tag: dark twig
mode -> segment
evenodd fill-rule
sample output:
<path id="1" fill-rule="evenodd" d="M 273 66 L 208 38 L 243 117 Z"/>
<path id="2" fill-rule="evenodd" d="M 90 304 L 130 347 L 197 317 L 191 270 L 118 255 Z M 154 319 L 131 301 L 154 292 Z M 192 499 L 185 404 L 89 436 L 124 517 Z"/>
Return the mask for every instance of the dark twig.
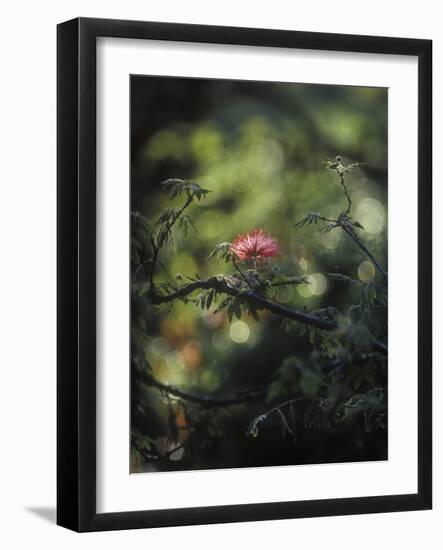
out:
<path id="1" fill-rule="evenodd" d="M 251 435 L 256 438 L 258 434 L 258 426 L 261 422 L 265 421 L 268 417 L 274 413 L 278 413 L 284 426 L 284 430 L 287 430 L 292 436 L 295 442 L 296 436 L 293 430 L 289 425 L 287 421 L 286 416 L 283 414 L 282 409 L 287 406 L 291 406 L 296 403 L 305 402 L 321 401 L 321 398 L 317 397 L 310 398 L 308 397 L 299 397 L 290 399 L 275 406 L 263 413 L 253 419 L 250 423 L 246 431 L 247 435 Z"/>
<path id="2" fill-rule="evenodd" d="M 346 197 L 348 202 L 348 205 L 345 214 L 348 215 L 351 209 L 352 205 L 352 201 L 350 196 L 346 185 L 344 179 L 343 171 L 338 171 L 337 173 L 339 177 L 340 182 L 342 186 Z"/>
<path id="3" fill-rule="evenodd" d="M 183 213 L 193 201 L 193 193 L 188 193 L 187 199 L 181 208 L 178 210 L 165 227 L 165 228 L 162 232 L 162 238 L 158 240 L 158 246 L 160 249 L 163 245 L 167 235 Z"/>
<path id="4" fill-rule="evenodd" d="M 388 276 L 381 266 L 372 254 L 352 229 L 347 226 L 343 224 L 340 224 L 343 230 L 359 247 L 371 260 L 377 269 L 384 279 L 386 282 L 388 277 Z"/>
<path id="5" fill-rule="evenodd" d="M 271 285 L 273 287 L 283 286 L 290 285 L 295 285 L 304 284 L 308 282 L 309 281 L 303 280 L 300 278 L 294 278 L 296 279 L 291 279 L 283 281 L 272 282 Z"/>
<path id="6" fill-rule="evenodd" d="M 293 398 L 278 404 L 267 411 L 261 415 L 259 416 L 266 417 L 280 409 L 281 409 L 291 404 L 292 404 L 304 401 L 310 401 L 311 399 L 307 397 L 300 397 L 296 398 Z M 311 398 L 314 399 L 320 399 L 318 398 Z"/>
<path id="7" fill-rule="evenodd" d="M 143 381 L 147 385 L 156 388 L 162 392 L 186 401 L 191 402 L 206 408 L 221 406 L 227 406 L 247 402 L 254 401 L 265 396 L 268 388 L 265 386 L 249 389 L 226 395 L 218 395 L 196 394 L 187 392 L 175 387 L 163 384 L 151 376 L 146 374 Z"/>
<path id="8" fill-rule="evenodd" d="M 251 290 L 252 288 L 251 283 L 239 266 L 234 257 L 231 260 L 234 266 L 238 272 L 242 279 Z"/>
<path id="9" fill-rule="evenodd" d="M 193 200 L 193 194 L 189 192 L 186 200 L 182 207 L 178 210 L 165 227 L 162 232 L 158 235 L 156 240 L 151 239 L 151 245 L 153 249 L 153 253 L 152 262 L 150 273 L 150 279 L 151 289 L 154 285 L 154 275 L 156 266 L 158 259 L 159 253 L 164 244 L 166 237 L 185 210 L 189 207 Z"/>
<path id="10" fill-rule="evenodd" d="M 372 342 L 374 349 L 385 355 L 389 354 L 388 353 L 388 349 L 386 345 L 379 341 L 375 339 L 372 339 Z"/>

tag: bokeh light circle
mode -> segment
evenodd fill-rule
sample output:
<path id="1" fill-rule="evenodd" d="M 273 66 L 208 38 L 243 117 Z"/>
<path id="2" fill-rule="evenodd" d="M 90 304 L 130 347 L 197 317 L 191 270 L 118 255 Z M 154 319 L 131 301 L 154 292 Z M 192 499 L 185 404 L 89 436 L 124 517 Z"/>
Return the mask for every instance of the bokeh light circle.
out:
<path id="1" fill-rule="evenodd" d="M 250 329 L 247 323 L 241 320 L 237 320 L 232 323 L 229 330 L 229 334 L 232 341 L 239 344 L 246 343 L 250 336 Z"/>
<path id="2" fill-rule="evenodd" d="M 375 276 L 375 269 L 373 264 L 369 261 L 364 261 L 359 265 L 358 270 L 358 276 L 361 281 L 367 282 L 373 280 Z"/>
<path id="3" fill-rule="evenodd" d="M 373 198 L 365 198 L 359 202 L 355 212 L 355 218 L 364 228 L 365 232 L 374 235 L 379 234 L 384 228 L 386 224 L 386 209 L 379 201 Z"/>

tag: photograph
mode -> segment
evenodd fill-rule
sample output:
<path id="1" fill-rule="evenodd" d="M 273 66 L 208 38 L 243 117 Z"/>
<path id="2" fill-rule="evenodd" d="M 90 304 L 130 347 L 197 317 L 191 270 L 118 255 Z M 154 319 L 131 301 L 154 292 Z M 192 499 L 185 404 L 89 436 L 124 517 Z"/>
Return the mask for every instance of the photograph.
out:
<path id="1" fill-rule="evenodd" d="M 387 374 L 387 325 L 388 239 L 387 230 L 388 162 L 387 124 L 388 90 L 384 88 L 285 82 L 250 81 L 130 75 L 131 289 L 131 382 L 130 473 L 373 461 L 388 460 Z"/>

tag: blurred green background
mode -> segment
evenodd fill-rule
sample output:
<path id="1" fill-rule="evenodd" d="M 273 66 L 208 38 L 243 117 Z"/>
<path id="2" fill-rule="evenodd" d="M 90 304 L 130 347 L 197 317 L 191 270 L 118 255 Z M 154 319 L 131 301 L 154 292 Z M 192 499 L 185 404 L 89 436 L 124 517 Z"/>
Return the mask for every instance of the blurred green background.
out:
<path id="1" fill-rule="evenodd" d="M 345 163 L 355 161 L 364 163 L 361 170 L 347 175 L 346 179 L 353 202 L 352 216 L 365 227 L 361 237 L 383 266 L 387 269 L 387 89 L 379 88 L 131 76 L 131 178 L 132 208 L 154 221 L 170 203 L 159 183 L 168 178 L 191 178 L 212 191 L 206 199 L 191 206 L 189 212 L 198 230 L 185 240 L 177 233 L 176 246 L 160 257 L 166 269 L 157 271 L 156 282 L 167 279 L 175 283 L 178 277 L 197 274 L 202 277 L 233 271 L 229 264 L 206 260 L 214 246 L 255 228 L 262 228 L 278 240 L 282 253 L 267 266 L 278 276 L 308 276 L 311 282 L 307 285 L 281 287 L 278 300 L 291 307 L 310 310 L 331 305 L 343 311 L 355 301 L 355 289 L 332 282 L 326 274 L 338 271 L 355 279 L 370 280 L 377 277 L 374 267 L 349 238 L 339 229 L 323 234 L 316 225 L 295 230 L 293 226 L 311 210 L 328 217 L 337 217 L 347 205 L 336 175 L 326 169 L 324 160 L 341 154 Z M 154 315 L 146 313 L 149 336 L 144 351 L 154 374 L 161 382 L 197 392 L 214 393 L 268 383 L 284 359 L 293 354 L 301 357 L 312 349 L 307 339 L 281 330 L 281 320 L 264 313 L 258 322 L 247 316 L 229 323 L 225 314 L 204 313 L 194 305 L 175 302 L 171 310 L 162 309 Z M 235 407 L 219 424 L 223 433 L 222 441 L 215 435 L 199 465 L 185 459 L 163 467 L 169 469 L 322 461 L 354 459 L 377 458 L 378 448 L 353 455 L 342 441 L 342 451 L 324 455 L 308 445 L 294 456 L 273 437 L 271 452 L 267 439 L 252 442 L 244 436 L 249 420 L 263 410 L 263 402 Z M 133 402 L 133 423 L 152 438 L 161 437 L 162 402 L 146 395 L 160 419 L 156 425 L 147 420 Z M 159 469 L 159 465 L 145 466 L 139 469 Z"/>

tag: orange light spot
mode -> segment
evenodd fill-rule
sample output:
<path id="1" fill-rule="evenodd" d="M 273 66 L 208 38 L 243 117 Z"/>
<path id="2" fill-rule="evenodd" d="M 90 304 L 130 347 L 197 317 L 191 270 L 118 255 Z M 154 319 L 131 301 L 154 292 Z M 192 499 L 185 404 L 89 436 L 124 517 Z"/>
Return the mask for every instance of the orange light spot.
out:
<path id="1" fill-rule="evenodd" d="M 199 341 L 193 340 L 184 345 L 180 352 L 185 363 L 185 367 L 189 369 L 194 369 L 198 367 L 201 363 L 202 359 L 201 346 Z"/>
<path id="2" fill-rule="evenodd" d="M 171 344 L 175 347 L 179 347 L 191 337 L 193 336 L 194 331 L 194 327 L 192 323 L 187 323 L 178 321 L 171 319 L 164 319 L 161 323 L 160 328 L 160 332 L 163 337 Z"/>
<path id="3" fill-rule="evenodd" d="M 213 312 L 215 311 L 209 311 L 203 318 L 203 322 L 208 328 L 213 330 L 216 329 L 222 325 L 225 320 L 226 316 L 226 315 L 223 311 L 215 313 Z"/>

